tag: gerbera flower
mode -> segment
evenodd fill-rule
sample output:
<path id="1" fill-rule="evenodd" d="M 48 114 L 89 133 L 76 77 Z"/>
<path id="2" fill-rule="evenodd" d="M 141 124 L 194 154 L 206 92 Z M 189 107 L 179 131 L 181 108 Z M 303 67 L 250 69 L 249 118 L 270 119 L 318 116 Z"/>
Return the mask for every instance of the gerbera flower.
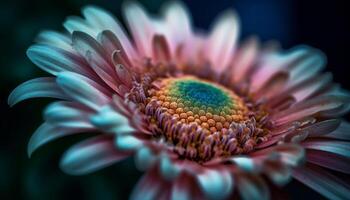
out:
<path id="1" fill-rule="evenodd" d="M 137 166 L 147 172 L 131 194 L 132 199 L 227 199 L 239 195 L 244 199 L 269 199 L 269 185 L 283 186 L 293 177 L 331 199 L 346 199 L 350 193 L 348 185 L 328 170 L 349 174 L 350 136 L 350 125 L 339 118 L 349 110 L 350 94 L 331 82 L 331 75 L 320 73 L 326 63 L 322 52 L 307 46 L 301 46 L 285 51 L 272 43 L 261 46 L 255 37 L 249 39 L 241 45 L 237 43 L 239 24 L 236 14 L 229 10 L 218 17 L 209 34 L 200 33 L 193 28 L 189 14 L 181 3 L 175 2 L 166 5 L 162 18 L 155 18 L 148 15 L 140 5 L 129 1 L 123 9 L 131 38 L 116 19 L 108 12 L 91 5 L 83 9 L 84 18 L 70 16 L 63 24 L 69 33 L 65 34 L 49 31 L 41 32 L 36 43 L 28 49 L 27 55 L 36 65 L 55 76 L 33 79 L 18 86 L 8 98 L 11 106 L 23 100 L 36 97 L 52 97 L 60 100 L 49 105 L 44 112 L 45 121 L 37 130 L 29 141 L 28 150 L 29 156 L 41 146 L 55 139 L 69 135 L 88 132 L 100 132 L 100 135 L 71 147 L 63 156 L 60 165 L 64 172 L 76 175 L 89 173 L 110 165 L 133 155 Z"/>

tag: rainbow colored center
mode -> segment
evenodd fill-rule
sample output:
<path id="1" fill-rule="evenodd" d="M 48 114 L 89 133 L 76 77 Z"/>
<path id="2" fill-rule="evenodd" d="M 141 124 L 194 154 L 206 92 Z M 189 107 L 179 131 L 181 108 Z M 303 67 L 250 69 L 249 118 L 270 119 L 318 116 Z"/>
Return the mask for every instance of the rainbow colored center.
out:
<path id="1" fill-rule="evenodd" d="M 245 106 L 243 100 L 231 91 L 218 85 L 190 76 L 185 77 L 177 78 L 167 78 L 158 80 L 157 85 L 159 85 L 159 89 L 151 92 L 151 99 L 157 101 L 160 106 L 166 110 L 166 113 L 182 123 L 188 124 L 195 123 L 204 129 L 206 129 L 213 133 L 216 132 L 225 132 L 230 126 L 231 122 L 241 122 L 247 120 L 246 114 L 248 110 Z"/>

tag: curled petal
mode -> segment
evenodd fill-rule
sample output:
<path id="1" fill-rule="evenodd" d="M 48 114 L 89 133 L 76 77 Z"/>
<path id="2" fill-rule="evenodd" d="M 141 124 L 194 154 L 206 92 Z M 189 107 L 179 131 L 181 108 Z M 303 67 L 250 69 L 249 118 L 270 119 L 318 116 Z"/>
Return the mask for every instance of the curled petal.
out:
<path id="1" fill-rule="evenodd" d="M 119 91 L 117 86 L 120 84 L 116 79 L 116 74 L 114 70 L 112 65 L 111 60 L 112 55 L 107 56 L 105 51 L 99 43 L 93 38 L 87 34 L 79 31 L 74 31 L 72 37 L 72 44 L 74 48 L 79 54 L 85 58 L 92 68 L 107 85 L 115 91 Z"/>
<path id="2" fill-rule="evenodd" d="M 41 31 L 36 39 L 36 41 L 40 44 L 44 44 L 46 45 L 58 47 L 67 51 L 72 52 L 73 50 L 73 48 L 71 46 L 71 39 L 68 34 L 63 34 L 58 32 L 45 30 L 47 31 Z"/>
<path id="3" fill-rule="evenodd" d="M 60 163 L 62 170 L 69 174 L 76 175 L 80 175 L 90 173 L 102 168 L 106 167 L 129 156 L 130 153 L 126 152 L 121 152 L 117 151 L 113 143 L 113 138 L 109 136 L 99 136 L 82 142 L 71 147 L 64 155 Z"/>
<path id="4" fill-rule="evenodd" d="M 120 40 L 121 43 L 126 52 L 126 54 L 134 58 L 136 57 L 136 53 L 125 31 L 120 24 L 116 18 L 114 18 L 112 14 L 111 14 L 107 11 L 95 6 L 86 6 L 83 10 L 83 14 L 87 20 L 93 27 L 97 28 L 101 31 L 103 31 L 107 30 L 111 31 L 116 35 L 117 35 Z"/>
<path id="5" fill-rule="evenodd" d="M 64 93 L 58 86 L 55 81 L 55 78 L 51 77 L 45 77 L 43 78 L 39 78 L 33 79 L 23 83 L 15 88 L 11 93 L 8 98 L 8 103 L 11 107 L 12 106 L 24 100 L 32 98 L 44 97 L 48 97 L 62 99 L 70 99 Z"/>
<path id="6" fill-rule="evenodd" d="M 308 136 L 311 137 L 317 137 L 325 135 L 330 133 L 338 128 L 341 123 L 341 120 L 337 119 L 329 119 L 331 120 L 327 120 L 316 123 L 309 126 L 302 130 L 308 132 Z"/>
<path id="7" fill-rule="evenodd" d="M 86 33 L 93 37 L 94 37 L 98 34 L 98 30 L 95 29 L 83 19 L 81 17 L 73 16 L 69 16 L 71 17 L 67 17 L 66 21 L 63 24 L 63 25 L 70 34 L 71 32 L 71 34 L 76 31 L 81 31 Z"/>

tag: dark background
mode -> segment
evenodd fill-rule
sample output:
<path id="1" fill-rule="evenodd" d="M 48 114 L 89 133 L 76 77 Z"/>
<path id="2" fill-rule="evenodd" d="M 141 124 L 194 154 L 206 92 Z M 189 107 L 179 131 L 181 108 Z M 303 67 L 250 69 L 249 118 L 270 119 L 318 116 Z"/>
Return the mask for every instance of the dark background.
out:
<path id="1" fill-rule="evenodd" d="M 69 146 L 82 139 L 82 136 L 74 136 L 61 139 L 43 147 L 35 153 L 29 160 L 26 153 L 26 145 L 32 133 L 40 124 L 42 120 L 41 111 L 50 100 L 34 100 L 23 102 L 10 109 L 7 104 L 7 96 L 13 88 L 22 82 L 38 76 L 47 75 L 32 64 L 26 56 L 25 52 L 40 31 L 46 29 L 63 30 L 61 24 L 68 15 L 79 15 L 81 7 L 88 4 L 95 4 L 113 12 L 116 16 L 120 17 L 121 1 L 117 0 L 55 0 L 51 1 L 45 0 L 1 0 L 0 7 L 0 39 L 1 43 L 0 58 L 0 133 L 0 199 L 69 199 L 73 198 L 98 199 L 126 199 L 142 173 L 134 169 L 133 160 L 129 159 L 118 164 L 90 175 L 75 177 L 64 174 L 58 167 L 58 162 L 61 155 Z M 347 54 L 350 46 L 349 32 L 350 16 L 345 1 L 330 0 L 325 1 L 295 0 L 237 0 L 233 1 L 225 0 L 185 0 L 193 16 L 194 25 L 206 30 L 217 14 L 228 8 L 235 8 L 241 17 L 242 31 L 241 40 L 252 34 L 258 35 L 263 41 L 275 39 L 281 42 L 283 48 L 289 48 L 298 44 L 307 44 L 320 49 L 325 52 L 328 58 L 327 70 L 334 72 L 334 79 L 343 85 L 345 89 L 350 89 L 350 80 L 349 76 L 350 58 Z M 284 191 L 289 194 L 291 199 L 321 199 L 320 195 L 294 181 L 285 187 Z M 154 13 L 158 10 L 163 1 L 159 0 L 141 1 L 144 6 Z"/>

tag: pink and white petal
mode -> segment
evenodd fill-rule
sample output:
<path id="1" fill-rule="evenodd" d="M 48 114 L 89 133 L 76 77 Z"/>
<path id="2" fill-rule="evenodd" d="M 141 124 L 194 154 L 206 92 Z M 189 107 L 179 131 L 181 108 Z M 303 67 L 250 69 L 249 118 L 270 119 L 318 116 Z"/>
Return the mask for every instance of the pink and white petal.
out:
<path id="1" fill-rule="evenodd" d="M 130 55 L 128 55 L 121 43 L 119 38 L 112 32 L 107 30 L 101 32 L 98 36 L 98 40 L 101 44 L 108 54 L 112 56 L 112 60 L 114 65 L 121 64 L 129 68 L 130 68 L 134 67 L 131 62 L 136 58 L 132 58 L 130 61 Z"/>
<path id="2" fill-rule="evenodd" d="M 259 43 L 257 39 L 258 38 L 253 37 L 243 43 L 239 50 L 235 55 L 232 67 L 232 77 L 234 82 L 239 82 L 246 79 L 247 74 L 252 68 L 256 60 L 259 48 Z"/>
<path id="3" fill-rule="evenodd" d="M 324 137 L 329 138 L 345 140 L 350 140 L 350 132 L 349 134 L 350 127 L 350 123 L 349 123 L 346 121 L 342 121 L 337 129 L 332 132 L 328 134 L 324 135 Z"/>
<path id="4" fill-rule="evenodd" d="M 100 169 L 111 165 L 129 156 L 131 152 L 126 152 L 120 151 L 115 148 L 112 136 L 98 136 L 79 143 L 75 145 L 66 151 L 61 160 L 60 165 L 61 169 L 65 172 L 69 174 L 75 175 L 79 175 L 91 173 Z"/>
<path id="5" fill-rule="evenodd" d="M 198 187 L 192 175 L 182 172 L 174 182 L 172 185 L 171 194 L 171 200 L 199 200 L 206 199 Z"/>
<path id="6" fill-rule="evenodd" d="M 66 100 L 70 99 L 57 84 L 56 82 L 56 78 L 52 77 L 41 77 L 43 78 L 38 78 L 27 81 L 21 84 L 14 89 L 11 93 L 8 98 L 8 103 L 11 107 L 18 103 L 24 100 L 32 98 L 46 97 L 62 99 Z"/>
<path id="7" fill-rule="evenodd" d="M 124 16 L 127 22 L 127 24 L 130 30 L 137 47 L 138 50 L 140 55 L 151 58 L 152 57 L 151 40 L 153 36 L 154 32 L 154 26 L 150 18 L 147 14 L 142 6 L 134 2 L 128 2 L 124 3 Z"/>
<path id="8" fill-rule="evenodd" d="M 141 199 L 146 200 L 150 200 L 161 199 L 160 196 L 163 192 L 163 195 L 170 195 L 170 191 L 168 191 L 170 188 L 169 182 L 166 181 L 162 179 L 161 178 L 158 173 L 158 169 L 156 168 L 152 168 L 146 172 L 133 190 L 130 199 L 133 200 L 137 200 Z M 168 197 L 164 199 L 169 199 L 169 197 Z"/>
<path id="9" fill-rule="evenodd" d="M 68 71 L 75 72 L 84 75 L 88 77 L 96 77 L 91 69 L 89 69 L 88 65 L 80 56 L 62 49 L 56 47 L 45 45 L 39 44 L 41 45 L 32 45 L 27 51 L 27 55 L 31 61 L 35 64 L 40 68 L 56 76 L 59 72 Z"/>
<path id="10" fill-rule="evenodd" d="M 219 16 L 214 24 L 208 40 L 205 46 L 205 54 L 213 66 L 215 66 L 214 70 L 219 73 L 223 71 L 227 66 L 231 60 L 233 52 L 235 51 L 237 41 L 239 33 L 239 20 L 237 16 L 234 12 L 230 10 L 225 12 Z"/>
<path id="11" fill-rule="evenodd" d="M 131 57 L 132 58 L 137 58 L 137 55 L 131 42 L 125 31 L 120 23 L 112 14 L 105 10 L 95 6 L 86 6 L 83 10 L 83 14 L 89 24 L 93 27 L 98 28 L 100 33 L 101 32 L 107 30 L 112 31 L 118 38 L 127 55 Z"/>
<path id="12" fill-rule="evenodd" d="M 320 51 L 316 49 L 311 48 L 307 46 L 303 46 L 298 48 L 304 49 L 306 53 L 302 60 L 301 60 L 292 66 L 294 67 L 290 70 L 291 79 L 289 85 L 289 87 L 297 84 L 310 78 L 314 76 L 322 70 L 325 66 L 326 62 L 326 58 L 324 54 Z"/>
<path id="13" fill-rule="evenodd" d="M 191 18 L 187 9 L 183 3 L 178 1 L 172 1 L 168 3 L 163 7 L 163 15 L 168 26 L 169 32 L 169 36 L 168 40 L 170 40 L 170 49 L 171 51 L 173 55 L 180 44 L 181 45 L 189 41 L 192 33 L 191 26 Z M 181 27 L 180 29 L 178 28 Z"/>
<path id="14" fill-rule="evenodd" d="M 297 101 L 298 102 L 300 102 L 319 92 L 323 89 L 324 89 L 330 84 L 332 80 L 332 76 L 331 73 L 325 73 L 325 74 L 309 79 L 306 81 L 302 82 L 298 85 L 299 87 L 294 90 L 291 91 L 292 95 Z"/>
<path id="15" fill-rule="evenodd" d="M 265 182 L 258 176 L 250 174 L 240 173 L 236 176 L 238 190 L 242 199 L 247 200 L 256 199 L 265 200 L 269 199 L 269 191 L 267 186 Z"/>
<path id="16" fill-rule="evenodd" d="M 31 137 L 28 144 L 27 151 L 29 158 L 32 154 L 32 153 L 40 147 L 56 139 L 66 136 L 74 134 L 96 130 L 94 127 L 77 127 L 71 128 L 73 127 L 68 127 L 56 126 L 46 122 L 41 125 L 34 133 Z"/>
<path id="17" fill-rule="evenodd" d="M 234 187 L 234 180 L 230 172 L 224 169 L 208 169 L 202 173 L 197 175 L 197 180 L 204 194 L 204 196 L 208 197 L 208 199 L 224 199 L 228 197 L 232 192 Z"/>
<path id="18" fill-rule="evenodd" d="M 335 176 L 329 173 L 321 168 L 311 164 L 308 164 L 303 167 L 293 170 L 293 177 L 299 181 L 313 189 L 326 197 L 330 199 L 338 200 L 344 199 L 348 199 L 350 193 L 350 189 L 349 185 L 341 180 Z"/>
<path id="19" fill-rule="evenodd" d="M 323 151 L 317 150 L 312 150 L 310 149 L 306 151 L 307 162 L 308 162 L 330 169 L 337 171 L 339 171 L 343 173 L 350 174 L 350 167 L 349 162 L 350 164 L 350 159 L 339 155 Z"/>
<path id="20" fill-rule="evenodd" d="M 280 125 L 293 121 L 309 116 L 311 116 L 318 113 L 322 111 L 326 111 L 335 109 L 340 107 L 347 103 L 348 99 L 346 97 L 336 96 L 332 96 L 324 96 L 318 97 L 298 103 L 296 104 L 292 107 L 282 111 L 276 113 L 272 115 L 271 120 L 273 121 L 275 125 Z"/>
<path id="21" fill-rule="evenodd" d="M 71 72 L 60 72 L 57 77 L 57 83 L 68 96 L 77 101 L 93 109 L 99 110 L 101 106 L 106 104 L 111 101 L 111 97 L 107 96 L 106 93 L 110 93 L 95 82 L 81 75 Z"/>
<path id="22" fill-rule="evenodd" d="M 45 110 L 44 113 L 44 117 L 47 122 L 54 125 L 62 127 L 81 128 L 90 128 L 94 126 L 90 123 L 89 117 L 94 114 L 93 113 L 92 111 L 77 102 L 59 101 L 60 102 L 55 102 L 50 104 Z"/>
<path id="23" fill-rule="evenodd" d="M 350 158 L 350 142 L 346 141 L 331 140 L 321 139 L 314 139 L 310 140 L 307 140 L 301 143 L 301 145 L 307 149 L 310 149 L 323 151 L 333 153 L 338 155 L 343 156 L 347 158 Z"/>
<path id="24" fill-rule="evenodd" d="M 47 30 L 45 31 L 40 32 L 36 39 L 36 41 L 37 43 L 46 45 L 50 46 L 54 46 L 69 52 L 73 52 L 73 49 L 71 45 L 71 39 L 69 35 L 67 34 L 63 34 L 58 32 Z"/>
<path id="25" fill-rule="evenodd" d="M 90 120 L 93 125 L 107 132 L 111 132 L 117 135 L 130 134 L 136 131 L 135 130 L 132 126 L 131 126 L 128 118 L 114 109 L 113 108 L 112 106 L 108 105 L 101 107 L 99 111 L 96 115 L 92 116 Z"/>
<path id="26" fill-rule="evenodd" d="M 308 51 L 303 48 L 297 47 L 284 52 L 270 51 L 259 57 L 259 59 L 256 70 L 250 75 L 251 85 L 250 90 L 253 94 L 260 89 L 265 83 L 273 77 L 276 73 L 287 72 L 287 68 L 295 62 L 303 58 L 303 57 Z"/>

